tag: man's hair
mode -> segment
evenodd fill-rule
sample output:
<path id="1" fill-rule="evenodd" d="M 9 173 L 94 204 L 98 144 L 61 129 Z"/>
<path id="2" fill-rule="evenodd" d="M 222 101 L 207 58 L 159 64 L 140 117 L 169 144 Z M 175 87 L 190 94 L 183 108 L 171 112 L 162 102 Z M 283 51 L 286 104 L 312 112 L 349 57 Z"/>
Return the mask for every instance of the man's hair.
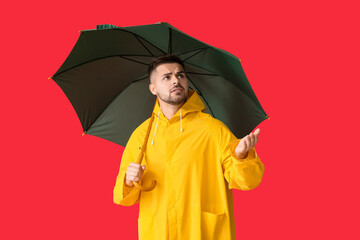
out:
<path id="1" fill-rule="evenodd" d="M 174 54 L 166 54 L 168 55 L 164 55 L 154 58 L 150 64 L 149 63 L 148 74 L 150 79 L 151 74 L 156 68 L 158 66 L 162 64 L 171 63 L 176 63 L 180 64 L 183 68 L 185 70 L 184 64 L 182 60 L 177 56 Z"/>

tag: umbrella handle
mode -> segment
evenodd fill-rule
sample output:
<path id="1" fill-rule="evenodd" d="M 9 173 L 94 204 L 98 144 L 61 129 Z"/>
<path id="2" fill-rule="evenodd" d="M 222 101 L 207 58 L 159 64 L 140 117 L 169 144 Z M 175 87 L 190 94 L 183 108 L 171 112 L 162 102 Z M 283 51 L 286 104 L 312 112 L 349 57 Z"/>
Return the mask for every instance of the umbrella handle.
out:
<path id="1" fill-rule="evenodd" d="M 140 165 L 145 151 L 149 136 L 152 124 L 154 120 L 154 112 L 152 112 L 147 131 L 144 141 L 143 145 L 141 148 L 141 150 L 138 156 L 137 163 Z M 141 185 L 137 182 L 133 181 L 133 183 L 135 186 L 137 188 L 142 191 L 149 191 L 153 189 L 156 185 L 156 180 L 152 180 L 151 184 L 147 186 L 143 186 Z M 155 104 L 154 109 L 158 101 L 158 99 L 157 98 Z"/>
<path id="2" fill-rule="evenodd" d="M 143 186 L 141 185 L 137 182 L 133 181 L 133 183 L 137 189 L 138 188 L 141 191 L 150 191 L 155 187 L 157 182 L 155 181 L 157 180 L 152 180 L 151 184 L 150 184 L 147 186 Z"/>

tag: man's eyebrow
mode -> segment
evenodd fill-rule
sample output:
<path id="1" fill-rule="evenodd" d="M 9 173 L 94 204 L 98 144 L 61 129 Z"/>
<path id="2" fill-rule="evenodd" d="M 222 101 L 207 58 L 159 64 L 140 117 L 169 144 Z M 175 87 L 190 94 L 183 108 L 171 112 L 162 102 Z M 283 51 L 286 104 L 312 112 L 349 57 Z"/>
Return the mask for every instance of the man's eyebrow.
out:
<path id="1" fill-rule="evenodd" d="M 166 73 L 161 76 L 164 76 L 171 75 L 173 73 L 169 72 L 171 73 Z M 180 71 L 175 74 L 184 73 L 185 73 L 185 71 Z"/>
<path id="2" fill-rule="evenodd" d="M 171 73 L 166 73 L 161 76 L 171 75 L 173 73 L 169 72 Z"/>

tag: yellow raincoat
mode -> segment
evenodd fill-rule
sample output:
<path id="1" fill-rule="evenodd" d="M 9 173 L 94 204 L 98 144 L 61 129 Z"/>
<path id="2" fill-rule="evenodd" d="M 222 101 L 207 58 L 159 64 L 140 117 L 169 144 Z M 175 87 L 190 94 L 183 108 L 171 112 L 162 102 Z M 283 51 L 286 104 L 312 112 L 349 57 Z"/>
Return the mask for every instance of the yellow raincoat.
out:
<path id="1" fill-rule="evenodd" d="M 129 140 L 123 154 L 119 174 L 117 178 L 114 190 L 114 203 L 127 206 L 139 203 L 138 233 L 140 240 L 163 240 L 167 239 L 192 240 L 221 240 L 236 239 L 235 232 L 232 192 L 232 188 L 244 190 L 251 190 L 260 184 L 265 168 L 253 148 L 245 159 L 237 160 L 234 150 L 239 141 L 222 122 L 205 113 L 205 106 L 195 91 L 189 91 L 191 96 L 176 114 L 169 121 L 162 113 L 158 104 L 154 108 L 155 117 L 150 134 L 143 160 L 141 164 L 146 166 L 145 174 L 140 183 L 148 186 L 153 179 L 157 180 L 157 185 L 152 191 L 142 192 L 133 187 L 128 187 L 124 184 L 125 180 L 126 169 L 130 162 L 136 162 L 139 153 L 145 137 L 149 121 L 149 118 L 135 130 Z"/>

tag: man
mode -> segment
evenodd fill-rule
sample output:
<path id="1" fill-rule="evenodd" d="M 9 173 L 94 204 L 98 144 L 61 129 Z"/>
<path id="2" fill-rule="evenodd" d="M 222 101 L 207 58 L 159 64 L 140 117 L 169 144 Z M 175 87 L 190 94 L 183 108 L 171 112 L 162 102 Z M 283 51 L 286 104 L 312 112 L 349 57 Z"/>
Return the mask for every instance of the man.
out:
<path id="1" fill-rule="evenodd" d="M 157 95 L 157 100 L 154 110 L 155 118 L 150 133 L 149 139 L 141 166 L 135 162 L 142 146 L 149 123 L 149 119 L 140 125 L 132 134 L 124 151 L 119 172 L 114 190 L 114 203 L 126 206 L 140 203 L 138 224 L 139 234 L 139 239 L 147 240 L 178 239 L 192 239 L 220 240 L 236 239 L 232 197 L 232 188 L 244 190 L 251 190 L 260 184 L 265 168 L 256 153 L 254 146 L 258 141 L 259 129 L 240 140 L 236 138 L 222 122 L 205 113 L 205 106 L 196 92 L 188 89 L 188 81 L 182 61 L 176 55 L 165 55 L 155 59 L 149 68 L 150 83 L 149 88 L 152 94 Z M 147 186 L 154 179 L 158 182 L 153 190 L 140 192 L 133 184 L 133 180 Z"/>

